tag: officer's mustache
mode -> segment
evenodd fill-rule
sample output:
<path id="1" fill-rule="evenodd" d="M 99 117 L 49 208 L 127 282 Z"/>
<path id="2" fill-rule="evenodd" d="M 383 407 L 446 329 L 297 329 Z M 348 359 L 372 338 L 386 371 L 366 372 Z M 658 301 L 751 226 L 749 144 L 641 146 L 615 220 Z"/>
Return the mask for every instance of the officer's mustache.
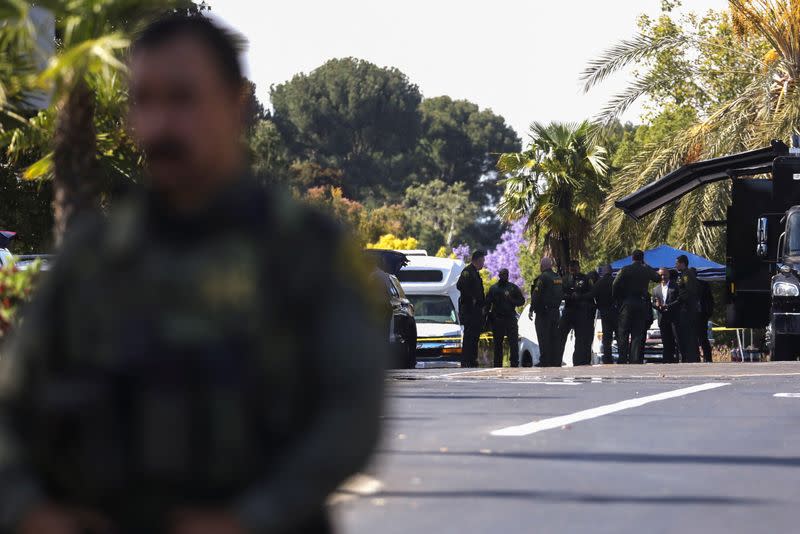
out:
<path id="1" fill-rule="evenodd" d="M 184 160 L 188 154 L 189 150 L 183 142 L 173 138 L 162 138 L 147 144 L 143 148 L 146 159 L 149 163 L 168 162 L 176 162 Z"/>

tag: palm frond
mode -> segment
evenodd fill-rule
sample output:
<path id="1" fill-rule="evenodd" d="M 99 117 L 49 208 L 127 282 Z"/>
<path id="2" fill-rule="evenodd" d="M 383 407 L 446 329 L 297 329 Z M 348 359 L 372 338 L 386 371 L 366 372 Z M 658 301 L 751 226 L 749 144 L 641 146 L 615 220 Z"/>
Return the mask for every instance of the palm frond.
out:
<path id="1" fill-rule="evenodd" d="M 598 58 L 592 59 L 579 78 L 584 85 L 583 89 L 586 93 L 613 74 L 624 68 L 637 63 L 651 55 L 669 48 L 679 46 L 685 42 L 686 36 L 670 36 L 659 39 L 640 33 L 632 39 L 622 41 L 603 52 Z"/>

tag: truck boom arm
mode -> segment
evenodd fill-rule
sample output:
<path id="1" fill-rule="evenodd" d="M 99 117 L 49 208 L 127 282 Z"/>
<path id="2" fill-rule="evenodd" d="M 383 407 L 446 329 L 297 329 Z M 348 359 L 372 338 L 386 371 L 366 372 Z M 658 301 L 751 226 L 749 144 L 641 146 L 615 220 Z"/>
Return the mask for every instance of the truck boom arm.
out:
<path id="1" fill-rule="evenodd" d="M 662 178 L 617 201 L 615 205 L 632 218 L 638 220 L 669 203 L 682 197 L 700 186 L 737 176 L 760 174 L 771 170 L 775 158 L 788 154 L 789 150 L 786 144 L 778 140 L 773 140 L 770 147 L 688 164 L 668 174 Z"/>

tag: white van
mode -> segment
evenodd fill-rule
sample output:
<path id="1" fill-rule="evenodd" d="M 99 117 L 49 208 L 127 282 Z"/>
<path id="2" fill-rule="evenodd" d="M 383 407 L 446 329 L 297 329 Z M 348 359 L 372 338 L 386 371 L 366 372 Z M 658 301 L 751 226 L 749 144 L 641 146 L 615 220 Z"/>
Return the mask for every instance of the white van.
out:
<path id="1" fill-rule="evenodd" d="M 429 256 L 423 251 L 400 251 L 408 256 L 408 264 L 400 270 L 398 277 L 408 300 L 414 305 L 417 328 L 417 359 L 461 360 L 462 331 L 458 315 L 458 306 L 459 292 L 455 285 L 465 265 L 463 261 Z"/>

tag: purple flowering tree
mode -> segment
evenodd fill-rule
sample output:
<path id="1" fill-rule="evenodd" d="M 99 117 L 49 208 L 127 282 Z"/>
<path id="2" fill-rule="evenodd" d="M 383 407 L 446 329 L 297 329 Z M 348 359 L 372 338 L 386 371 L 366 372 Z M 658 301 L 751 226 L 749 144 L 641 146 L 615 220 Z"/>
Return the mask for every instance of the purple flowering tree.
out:
<path id="1" fill-rule="evenodd" d="M 525 230 L 525 220 L 522 219 L 510 225 L 507 231 L 502 234 L 501 241 L 495 249 L 489 253 L 486 258 L 485 267 L 491 274 L 493 278 L 497 276 L 499 272 L 503 267 L 509 269 L 509 280 L 513 283 L 523 288 L 525 287 L 525 281 L 521 272 L 519 261 L 521 251 L 526 242 L 524 234 Z"/>
<path id="2" fill-rule="evenodd" d="M 452 251 L 453 257 L 454 255 L 456 259 L 460 259 L 466 263 L 469 263 L 471 260 L 471 247 L 467 244 L 462 244 L 453 248 Z"/>

